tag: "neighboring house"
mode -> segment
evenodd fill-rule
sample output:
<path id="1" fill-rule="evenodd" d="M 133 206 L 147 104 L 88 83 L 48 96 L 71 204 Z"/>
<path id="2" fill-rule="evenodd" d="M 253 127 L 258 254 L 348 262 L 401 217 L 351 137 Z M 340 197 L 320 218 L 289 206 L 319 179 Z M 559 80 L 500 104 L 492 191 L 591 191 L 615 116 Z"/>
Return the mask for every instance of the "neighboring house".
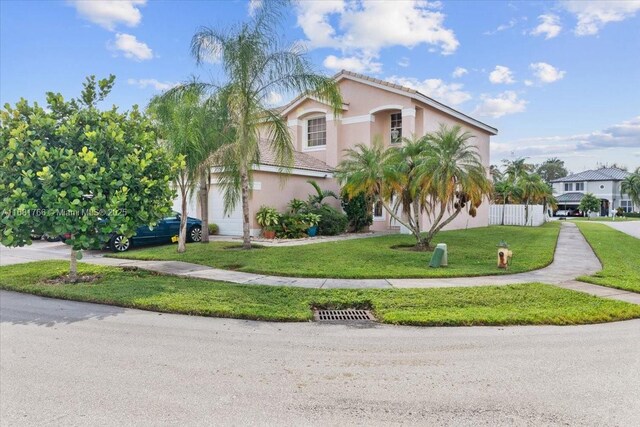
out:
<path id="1" fill-rule="evenodd" d="M 620 207 L 626 212 L 631 212 L 637 210 L 639 206 L 634 207 L 629 195 L 621 193 L 621 181 L 631 174 L 629 172 L 616 168 L 600 168 L 602 169 L 589 170 L 554 180 L 552 182 L 554 193 L 558 202 L 559 209 L 578 209 L 580 202 L 586 193 L 591 193 L 601 200 L 600 211 L 597 213 L 601 216 L 608 216 L 612 212 Z"/>
<path id="2" fill-rule="evenodd" d="M 440 124 L 460 125 L 474 136 L 471 141 L 477 148 L 488 173 L 490 162 L 489 152 L 490 136 L 498 134 L 496 129 L 430 98 L 415 90 L 352 72 L 342 71 L 334 77 L 339 85 L 343 98 L 342 112 L 335 118 L 329 106 L 310 96 L 300 95 L 284 106 L 277 109 L 286 119 L 292 135 L 292 141 L 295 151 L 295 162 L 290 175 L 284 176 L 278 172 L 279 168 L 270 152 L 267 141 L 261 141 L 261 164 L 255 166 L 253 190 L 250 205 L 250 211 L 252 236 L 261 232 L 255 220 L 255 212 L 263 205 L 269 205 L 283 211 L 292 198 L 306 199 L 313 189 L 306 181 L 314 178 L 323 189 L 329 189 L 339 193 L 340 186 L 331 172 L 341 160 L 345 150 L 360 144 L 370 145 L 375 137 L 381 138 L 385 146 L 401 144 L 400 137 L 420 136 L 438 129 Z M 227 216 L 223 215 L 221 190 L 214 185 L 210 199 L 210 220 L 219 225 L 221 234 L 238 235 L 242 232 L 241 207 L 239 202 L 235 211 Z M 489 201 L 478 209 L 475 219 L 463 212 L 449 225 L 447 229 L 488 226 Z M 374 209 L 374 222 L 371 228 L 380 231 L 400 228 L 378 204 Z M 190 205 L 190 213 L 197 214 L 195 203 Z M 423 220 L 423 227 L 429 225 L 426 215 Z M 338 201 L 331 202 L 338 206 Z"/>

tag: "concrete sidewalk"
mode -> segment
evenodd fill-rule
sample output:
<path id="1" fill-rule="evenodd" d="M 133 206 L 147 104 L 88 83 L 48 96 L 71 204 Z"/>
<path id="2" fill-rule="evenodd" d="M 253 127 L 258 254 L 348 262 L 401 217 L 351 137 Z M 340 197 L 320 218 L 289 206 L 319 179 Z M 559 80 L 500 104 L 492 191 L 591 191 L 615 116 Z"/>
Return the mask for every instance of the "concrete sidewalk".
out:
<path id="1" fill-rule="evenodd" d="M 638 239 L 640 239 L 640 220 L 636 221 L 622 222 L 601 222 L 604 224 L 619 231 L 629 235 Z"/>
<path id="2" fill-rule="evenodd" d="M 433 288 L 456 287 L 495 286 L 536 282 L 550 284 L 599 296 L 640 304 L 640 294 L 579 282 L 574 279 L 582 275 L 591 275 L 602 269 L 601 264 L 574 223 L 563 223 L 559 236 L 553 262 L 547 267 L 529 272 L 507 275 L 454 278 L 384 279 L 343 279 L 321 278 L 302 278 L 264 275 L 226 270 L 177 261 L 144 261 L 97 257 L 86 258 L 82 261 L 103 265 L 126 267 L 134 267 L 171 275 L 220 281 L 248 285 L 290 286 L 295 287 L 331 289 L 338 288 Z"/>

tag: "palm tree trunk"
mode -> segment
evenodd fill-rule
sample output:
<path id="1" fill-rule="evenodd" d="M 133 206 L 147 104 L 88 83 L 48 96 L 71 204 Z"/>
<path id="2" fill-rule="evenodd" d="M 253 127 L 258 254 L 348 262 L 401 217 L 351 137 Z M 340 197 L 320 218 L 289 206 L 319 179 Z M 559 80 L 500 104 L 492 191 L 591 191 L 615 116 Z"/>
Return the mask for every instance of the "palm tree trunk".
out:
<path id="1" fill-rule="evenodd" d="M 413 226 L 402 220 L 394 213 L 391 207 L 380 198 L 379 200 L 380 200 L 385 210 L 389 213 L 392 218 L 412 232 L 412 233 L 416 239 L 416 247 L 419 246 L 420 242 L 420 235 L 415 233 L 416 232 Z"/>
<path id="2" fill-rule="evenodd" d="M 77 282 L 78 279 L 77 274 L 77 251 L 73 249 L 73 246 L 71 246 L 70 258 L 70 262 L 69 281 L 73 283 Z"/>
<path id="3" fill-rule="evenodd" d="M 184 253 L 186 250 L 186 238 L 187 212 L 187 192 L 186 186 L 181 186 L 181 193 L 182 197 L 181 204 L 181 210 L 180 227 L 178 241 L 178 246 L 177 253 Z"/>
<path id="4" fill-rule="evenodd" d="M 208 194 L 209 190 L 208 181 L 208 166 L 205 170 L 201 171 L 200 182 L 200 206 L 202 225 L 202 243 L 209 243 L 208 203 Z"/>
<path id="5" fill-rule="evenodd" d="M 503 196 L 503 205 L 502 214 L 501 225 L 504 226 L 505 216 L 506 204 L 507 200 L 506 197 Z"/>
<path id="6" fill-rule="evenodd" d="M 247 171 L 243 168 L 240 172 L 241 176 L 241 196 L 242 200 L 243 220 L 243 249 L 251 249 L 250 232 L 250 225 L 249 202 L 249 179 Z"/>

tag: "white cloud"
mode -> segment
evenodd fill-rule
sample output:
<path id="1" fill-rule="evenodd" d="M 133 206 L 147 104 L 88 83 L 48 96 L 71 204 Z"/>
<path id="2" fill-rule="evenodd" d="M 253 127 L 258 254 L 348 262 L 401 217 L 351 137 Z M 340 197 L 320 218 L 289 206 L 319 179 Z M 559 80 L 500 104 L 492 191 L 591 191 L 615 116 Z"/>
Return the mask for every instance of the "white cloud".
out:
<path id="1" fill-rule="evenodd" d="M 283 96 L 280 94 L 274 91 L 270 91 L 268 96 L 266 100 L 266 104 L 272 106 L 279 105 L 281 104 L 283 100 Z"/>
<path id="2" fill-rule="evenodd" d="M 544 35 L 546 39 L 550 39 L 556 37 L 560 32 L 562 28 L 560 24 L 560 19 L 557 15 L 551 14 L 544 14 L 539 16 L 540 24 L 531 31 L 530 34 L 536 36 L 540 35 Z"/>
<path id="3" fill-rule="evenodd" d="M 421 0 L 409 0 L 400 2 L 374 1 L 361 2 L 341 0 L 331 1 L 297 1 L 296 6 L 298 24 L 306 35 L 308 48 L 332 48 L 341 50 L 345 59 L 355 57 L 377 59 L 381 49 L 394 46 L 401 46 L 412 48 L 421 44 L 427 44 L 438 48 L 443 55 L 452 54 L 457 48 L 459 44 L 453 31 L 444 26 L 445 15 L 438 10 L 442 5 Z"/>
<path id="4" fill-rule="evenodd" d="M 489 74 L 489 79 L 491 83 L 496 84 L 510 84 L 515 83 L 512 72 L 507 66 L 496 65 L 495 69 Z"/>
<path id="5" fill-rule="evenodd" d="M 459 105 L 471 99 L 471 95 L 463 90 L 463 85 L 458 83 L 452 83 L 448 84 L 440 79 L 426 79 L 421 81 L 414 78 L 392 76 L 384 80 L 392 83 L 408 87 L 416 90 L 445 104 L 452 105 Z"/>
<path id="6" fill-rule="evenodd" d="M 452 75 L 453 78 L 459 78 L 466 74 L 468 74 L 468 70 L 462 67 L 456 67 L 453 72 Z"/>
<path id="7" fill-rule="evenodd" d="M 143 89 L 150 87 L 158 91 L 164 91 L 174 87 L 178 85 L 178 83 L 170 82 L 167 81 L 165 82 L 158 81 L 157 79 L 134 79 L 130 78 L 126 81 L 129 85 L 133 85 Z"/>
<path id="8" fill-rule="evenodd" d="M 577 22 L 574 32 L 577 36 L 593 35 L 597 34 L 606 24 L 613 22 L 618 22 L 633 17 L 640 9 L 640 1 L 636 0 L 619 0 L 599 1 L 593 0 L 589 1 L 575 0 L 568 0 L 559 2 L 565 9 L 576 16 Z"/>
<path id="9" fill-rule="evenodd" d="M 616 158 L 621 161 L 626 160 L 622 156 L 625 149 L 628 154 L 632 149 L 640 148 L 640 115 L 629 120 L 610 126 L 604 129 L 582 134 L 521 139 L 504 143 L 491 144 L 492 152 L 498 155 L 512 153 L 517 156 L 549 157 L 559 155 L 569 155 L 573 157 L 590 150 L 616 150 L 621 156 Z"/>
<path id="10" fill-rule="evenodd" d="M 114 42 L 109 45 L 109 48 L 114 51 L 122 54 L 127 58 L 140 61 L 145 60 L 153 59 L 153 51 L 143 42 L 138 41 L 136 37 L 129 34 L 117 33 Z"/>
<path id="11" fill-rule="evenodd" d="M 535 83 L 531 80 L 527 80 L 529 79 L 525 80 L 524 81 L 525 86 L 531 86 Z"/>
<path id="12" fill-rule="evenodd" d="M 473 113 L 480 116 L 489 116 L 495 118 L 499 118 L 506 115 L 524 112 L 526 108 L 527 101 L 518 98 L 517 92 L 511 91 L 505 91 L 494 97 L 491 97 L 486 95 L 482 96 L 482 100 L 481 104 L 477 106 Z"/>
<path id="13" fill-rule="evenodd" d="M 71 3 L 82 17 L 113 32 L 118 24 L 123 24 L 130 27 L 135 27 L 140 23 L 142 16 L 138 7 L 145 5 L 146 0 L 121 0 L 117 1 L 101 0 L 72 0 Z"/>
<path id="14" fill-rule="evenodd" d="M 499 25 L 498 27 L 493 30 L 489 31 L 486 31 L 482 34 L 487 35 L 494 35 L 498 33 L 512 28 L 517 25 L 520 20 L 526 20 L 526 17 L 522 18 L 512 18 L 508 23 Z"/>
<path id="15" fill-rule="evenodd" d="M 360 56 L 352 56 L 339 58 L 334 55 L 328 55 L 323 62 L 324 67 L 336 71 L 344 69 L 355 72 L 362 73 L 371 73 L 375 74 L 381 72 L 382 68 L 382 63 L 376 62 L 374 57 Z"/>
<path id="16" fill-rule="evenodd" d="M 542 83 L 552 83 L 562 79 L 566 73 L 565 71 L 561 71 L 549 64 L 542 62 L 530 64 L 530 67 L 533 71 L 534 76 Z"/>
<path id="17" fill-rule="evenodd" d="M 250 17 L 251 16 L 253 16 L 258 9 L 262 7 L 263 4 L 263 0 L 249 0 L 248 9 Z"/>
<path id="18" fill-rule="evenodd" d="M 398 61 L 398 65 L 402 67 L 408 67 L 410 64 L 410 59 L 407 57 L 403 57 Z"/>

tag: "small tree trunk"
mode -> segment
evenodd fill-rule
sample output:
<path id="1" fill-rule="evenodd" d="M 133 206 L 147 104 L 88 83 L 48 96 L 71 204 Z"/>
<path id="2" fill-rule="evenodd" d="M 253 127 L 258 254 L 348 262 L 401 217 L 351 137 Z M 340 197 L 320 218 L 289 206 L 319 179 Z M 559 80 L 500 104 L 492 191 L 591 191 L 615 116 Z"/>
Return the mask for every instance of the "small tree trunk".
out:
<path id="1" fill-rule="evenodd" d="M 243 220 L 243 249 L 251 249 L 250 230 L 249 198 L 249 179 L 247 171 L 243 169 L 241 172 L 241 196 L 242 200 Z"/>
<path id="2" fill-rule="evenodd" d="M 202 243 L 209 243 L 209 234 L 208 211 L 208 190 L 209 192 L 208 183 L 208 167 L 205 170 L 201 172 L 200 181 L 200 206 L 202 225 Z"/>
<path id="3" fill-rule="evenodd" d="M 187 192 L 185 186 L 180 189 L 182 194 L 181 209 L 180 228 L 179 233 L 178 242 L 178 246 L 177 253 L 184 253 L 186 250 L 186 235 L 187 231 L 186 227 L 187 223 Z"/>
<path id="4" fill-rule="evenodd" d="M 502 214 L 501 225 L 504 226 L 505 218 L 506 202 L 506 198 L 503 198 L 503 205 Z"/>
<path id="5" fill-rule="evenodd" d="M 77 251 L 73 249 L 73 245 L 71 248 L 70 257 L 69 281 L 73 283 L 77 282 L 78 278 L 77 273 Z"/>

